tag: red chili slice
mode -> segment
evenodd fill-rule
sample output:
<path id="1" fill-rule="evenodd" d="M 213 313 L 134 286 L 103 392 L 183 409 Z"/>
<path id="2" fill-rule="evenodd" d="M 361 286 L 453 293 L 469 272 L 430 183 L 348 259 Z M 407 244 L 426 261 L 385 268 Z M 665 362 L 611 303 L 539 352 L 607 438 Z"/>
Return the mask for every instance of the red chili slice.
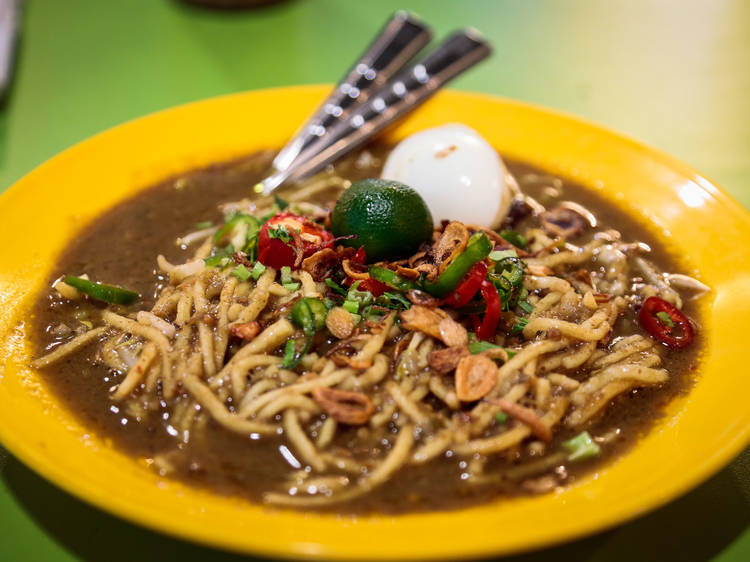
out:
<path id="1" fill-rule="evenodd" d="M 361 280 L 361 281 L 357 288 L 360 291 L 366 291 L 370 292 L 373 296 L 378 297 L 391 289 L 384 283 L 372 278 Z"/>
<path id="2" fill-rule="evenodd" d="M 663 299 L 656 297 L 649 297 L 643 304 L 638 317 L 640 325 L 656 340 L 673 349 L 685 348 L 694 341 L 694 329 L 689 319 L 678 309 Z M 670 326 L 657 315 L 664 312 L 675 326 Z"/>
<path id="3" fill-rule="evenodd" d="M 296 268 L 301 261 L 298 257 L 301 253 L 301 259 L 308 257 L 326 244 L 333 240 L 333 235 L 309 219 L 305 217 L 289 213 L 279 213 L 270 218 L 263 226 L 260 231 L 258 241 L 258 260 L 265 265 L 277 269 L 286 266 Z M 279 228 L 283 226 L 291 235 L 289 240 L 271 237 L 271 230 Z"/>
<path id="4" fill-rule="evenodd" d="M 459 285 L 456 289 L 445 298 L 445 304 L 454 308 L 459 308 L 465 306 L 475 295 L 479 291 L 488 271 L 487 265 L 483 262 L 478 262 L 472 268 L 465 279 Z"/>
<path id="5" fill-rule="evenodd" d="M 482 281 L 481 288 L 482 295 L 486 302 L 487 306 L 485 314 L 480 325 L 476 331 L 478 339 L 489 341 L 495 336 L 501 313 L 501 300 L 497 289 L 492 282 L 485 279 Z"/>

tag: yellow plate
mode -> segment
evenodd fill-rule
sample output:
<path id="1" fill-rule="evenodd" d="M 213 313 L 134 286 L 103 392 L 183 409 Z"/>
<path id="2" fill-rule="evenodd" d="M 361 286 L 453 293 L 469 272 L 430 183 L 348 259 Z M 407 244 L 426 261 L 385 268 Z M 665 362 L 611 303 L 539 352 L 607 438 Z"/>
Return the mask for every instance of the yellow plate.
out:
<path id="1" fill-rule="evenodd" d="M 393 139 L 445 122 L 463 122 L 479 130 L 500 152 L 584 183 L 660 232 L 660 236 L 715 291 L 702 301 L 706 347 L 698 383 L 688 396 L 672 402 L 663 421 L 626 456 L 562 492 L 539 497 L 508 500 L 461 511 L 388 517 L 340 518 L 336 516 L 275 511 L 237 499 L 219 497 L 161 478 L 121 453 L 85 427 L 52 396 L 38 374 L 28 368 L 30 349 L 25 339 L 33 295 L 40 290 L 57 255 L 83 225 L 108 208 L 142 188 L 173 174 L 283 143 L 326 93 L 329 87 L 300 87 L 245 93 L 178 107 L 122 125 L 74 146 L 28 174 L 0 198 L 0 238 L 6 242 L 0 269 L 0 354 L 7 359 L 0 380 L 0 440 L 23 462 L 71 493 L 127 519 L 170 534 L 237 551 L 300 557 L 391 559 L 448 558 L 506 553 L 546 545 L 597 531 L 653 509 L 698 484 L 740 452 L 750 437 L 750 378 L 746 374 L 746 325 L 750 310 L 745 288 L 750 287 L 749 216 L 738 204 L 708 180 L 678 161 L 630 140 L 577 119 L 511 101 L 454 92 L 442 93 L 391 134 Z"/>

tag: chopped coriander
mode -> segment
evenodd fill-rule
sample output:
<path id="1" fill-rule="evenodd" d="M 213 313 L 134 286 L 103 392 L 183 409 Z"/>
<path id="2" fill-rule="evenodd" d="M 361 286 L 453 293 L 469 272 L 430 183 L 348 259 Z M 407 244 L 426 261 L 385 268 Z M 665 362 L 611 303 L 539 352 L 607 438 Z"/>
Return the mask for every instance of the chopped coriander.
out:
<path id="1" fill-rule="evenodd" d="M 399 293 L 389 292 L 385 292 L 382 296 L 392 302 L 397 303 L 401 305 L 406 309 L 410 308 L 412 303 L 405 297 Z"/>
<path id="2" fill-rule="evenodd" d="M 289 202 L 281 198 L 277 195 L 274 195 L 274 201 L 276 205 L 279 209 L 281 211 L 285 210 L 289 205 Z"/>
<path id="3" fill-rule="evenodd" d="M 291 268 L 288 266 L 284 266 L 280 268 L 281 280 L 281 284 L 293 283 L 291 276 Z"/>
<path id="4" fill-rule="evenodd" d="M 344 309 L 353 314 L 357 313 L 359 309 L 359 303 L 355 301 L 347 300 L 342 305 Z"/>
<path id="5" fill-rule="evenodd" d="M 282 286 L 286 289 L 292 292 L 298 290 L 301 284 L 300 282 L 292 282 L 288 283 L 282 283 Z"/>
<path id="6" fill-rule="evenodd" d="M 518 302 L 518 306 L 522 309 L 527 313 L 529 313 L 533 312 L 534 308 L 527 300 L 523 300 Z"/>
<path id="7" fill-rule="evenodd" d="M 525 237 L 521 234 L 515 231 L 511 230 L 504 230 L 500 232 L 500 236 L 508 242 L 519 248 L 525 248 L 527 241 Z"/>
<path id="8" fill-rule="evenodd" d="M 288 243 L 292 241 L 292 237 L 285 225 L 280 225 L 275 227 L 271 227 L 267 230 L 270 239 L 278 239 L 285 243 Z"/>
<path id="9" fill-rule="evenodd" d="M 510 257 L 518 257 L 515 250 L 498 250 L 490 252 L 488 257 L 493 261 L 498 262 Z"/>
<path id="10" fill-rule="evenodd" d="M 562 443 L 562 446 L 570 453 L 567 460 L 574 461 L 583 460 L 600 455 L 601 450 L 598 444 L 594 442 L 588 432 L 584 431 L 571 439 Z"/>
<path id="11" fill-rule="evenodd" d="M 660 311 L 655 314 L 664 326 L 665 325 L 670 328 L 673 328 L 675 325 L 673 321 L 667 312 L 663 311 Z"/>
<path id="12" fill-rule="evenodd" d="M 213 227 L 213 222 L 211 221 L 202 221 L 195 224 L 195 228 L 201 230 L 207 229 Z"/>
<path id="13" fill-rule="evenodd" d="M 204 259 L 206 266 L 211 267 L 225 267 L 231 262 L 231 258 L 235 251 L 235 247 L 230 244 L 222 248 L 215 247 L 212 251 L 212 253 L 208 258 Z"/>
<path id="14" fill-rule="evenodd" d="M 251 271 L 247 269 L 244 265 L 240 264 L 232 271 L 232 275 L 233 275 L 242 281 L 247 281 L 251 275 Z"/>
<path id="15" fill-rule="evenodd" d="M 330 288 L 335 292 L 343 296 L 347 296 L 347 290 L 342 287 L 330 278 L 326 278 L 324 282 Z"/>
<path id="16" fill-rule="evenodd" d="M 524 318 L 522 318 L 512 327 L 511 332 L 511 334 L 517 334 L 522 332 L 528 323 L 528 319 Z"/>
<path id="17" fill-rule="evenodd" d="M 495 420 L 497 424 L 503 424 L 508 420 L 508 416 L 506 413 L 502 412 L 498 412 L 495 416 Z"/>

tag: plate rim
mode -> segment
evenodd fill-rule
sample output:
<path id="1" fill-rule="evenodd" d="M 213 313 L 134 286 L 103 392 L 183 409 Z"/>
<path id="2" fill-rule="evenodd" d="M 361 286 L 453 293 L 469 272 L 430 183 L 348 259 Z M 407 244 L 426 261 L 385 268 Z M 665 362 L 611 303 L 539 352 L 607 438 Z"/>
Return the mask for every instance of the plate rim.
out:
<path id="1" fill-rule="evenodd" d="M 210 537 L 181 532 L 156 519 L 144 521 L 143 517 L 123 508 L 120 504 L 113 505 L 105 502 L 103 498 L 64 479 L 48 465 L 39 465 L 38 458 L 6 432 L 4 426 L 0 423 L 0 440 L 12 454 L 33 470 L 74 496 L 131 522 L 187 540 L 244 553 L 250 552 L 285 557 L 321 557 L 350 558 L 353 554 L 347 550 L 339 551 L 328 549 L 323 552 L 303 551 L 290 551 L 284 548 L 264 548 L 262 544 L 243 547 L 233 543 L 218 542 Z M 726 464 L 750 442 L 750 427 L 746 427 L 726 442 L 724 448 L 711 454 L 701 466 L 700 470 L 693 470 L 691 478 L 683 478 L 678 486 L 673 486 L 637 509 L 612 511 L 598 522 L 580 528 L 577 532 L 563 531 L 557 534 L 551 532 L 547 539 L 539 539 L 533 544 L 517 544 L 510 548 L 498 548 L 493 543 L 458 555 L 462 557 L 502 553 L 506 554 L 539 548 L 582 537 L 628 521 L 665 504 L 705 480 Z M 569 114 L 537 105 L 487 94 L 447 91 L 440 96 L 468 99 L 483 99 L 493 103 L 526 108 L 538 113 L 555 116 L 629 144 L 634 148 L 644 152 L 667 167 L 700 184 L 710 186 L 713 198 L 722 206 L 739 215 L 750 226 L 750 214 L 725 190 L 683 162 L 642 142 L 610 129 Z M 291 92 L 302 92 L 322 97 L 329 89 L 330 85 L 311 85 L 273 88 L 243 92 L 201 100 L 169 108 L 140 117 L 110 128 L 75 144 L 35 168 L 8 188 L 0 197 L 0 208 L 22 188 L 25 181 L 54 160 L 75 151 L 79 146 L 117 131 L 126 125 L 152 119 L 157 116 L 165 115 L 231 99 L 243 99 L 256 93 Z M 378 559 L 423 558 L 417 552 L 379 556 Z M 456 558 L 457 552 L 431 554 L 431 558 Z"/>

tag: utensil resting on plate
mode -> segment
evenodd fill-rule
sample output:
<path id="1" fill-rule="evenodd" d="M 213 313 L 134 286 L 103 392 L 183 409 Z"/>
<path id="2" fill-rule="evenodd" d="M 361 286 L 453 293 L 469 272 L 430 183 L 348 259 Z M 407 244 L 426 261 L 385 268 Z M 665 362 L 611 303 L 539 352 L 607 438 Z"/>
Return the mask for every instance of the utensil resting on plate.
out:
<path id="1" fill-rule="evenodd" d="M 449 36 L 421 61 L 402 68 L 430 38 L 429 29 L 407 13 L 399 12 L 389 21 L 364 54 L 353 66 L 342 81 L 274 159 L 272 173 L 254 187 L 256 192 L 268 194 L 286 182 L 299 180 L 319 170 L 360 145 L 423 103 L 445 84 L 491 54 L 491 46 L 476 30 L 463 30 Z"/>

